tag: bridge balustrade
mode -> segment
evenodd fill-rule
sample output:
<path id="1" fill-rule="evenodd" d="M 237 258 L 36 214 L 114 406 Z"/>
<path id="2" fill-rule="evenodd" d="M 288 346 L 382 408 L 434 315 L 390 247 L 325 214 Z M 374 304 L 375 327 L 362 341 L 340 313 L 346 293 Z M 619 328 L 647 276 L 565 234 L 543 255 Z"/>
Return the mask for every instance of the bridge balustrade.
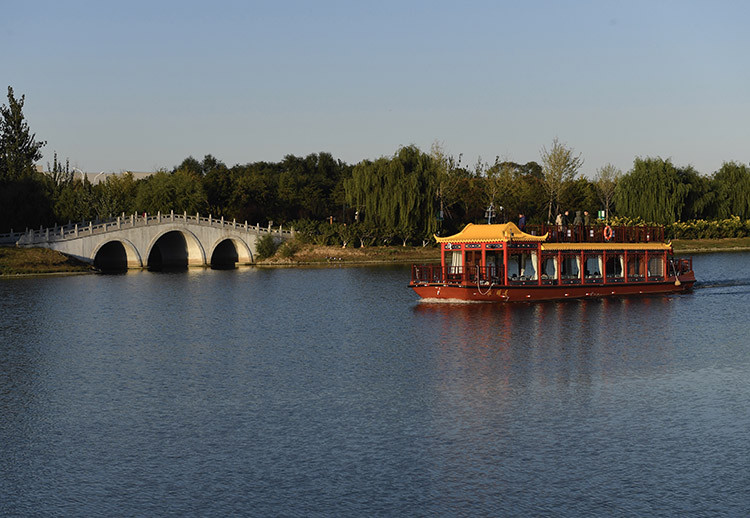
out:
<path id="1" fill-rule="evenodd" d="M 91 220 L 44 228 L 37 230 L 29 229 L 24 232 L 13 232 L 5 234 L 0 234 L 0 243 L 9 245 L 16 244 L 23 239 L 23 244 L 28 245 L 71 239 L 105 233 L 116 230 L 140 227 L 178 221 L 217 228 L 225 228 L 238 229 L 237 220 L 225 221 L 223 217 L 217 219 L 210 216 L 204 217 L 197 213 L 191 216 L 186 213 L 176 214 L 172 212 L 168 215 L 163 215 L 159 212 L 155 215 L 146 213 L 140 214 L 131 214 L 127 216 L 123 213 L 118 217 L 99 222 Z M 280 224 L 275 230 L 270 224 L 266 227 L 261 227 L 260 224 L 250 225 L 246 222 L 238 227 L 247 232 L 275 234 L 291 236 L 294 232 L 293 228 L 285 231 Z"/>

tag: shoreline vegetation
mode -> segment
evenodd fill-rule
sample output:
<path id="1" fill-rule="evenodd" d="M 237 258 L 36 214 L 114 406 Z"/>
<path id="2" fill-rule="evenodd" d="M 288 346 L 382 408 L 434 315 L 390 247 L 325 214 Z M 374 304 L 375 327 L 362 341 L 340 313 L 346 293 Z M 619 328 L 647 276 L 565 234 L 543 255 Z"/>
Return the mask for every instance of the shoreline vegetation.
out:
<path id="1" fill-rule="evenodd" d="M 440 261 L 439 249 L 434 246 L 374 246 L 362 248 L 342 248 L 338 246 L 304 245 L 291 257 L 282 257 L 278 254 L 254 263 L 258 267 L 330 266 L 345 265 L 424 263 L 435 263 Z M 38 248 L 0 247 L 0 278 L 23 276 L 78 274 L 95 272 L 92 266 L 53 250 Z M 750 251 L 750 237 L 739 238 L 678 240 L 671 241 L 676 254 L 687 254 L 722 252 Z"/>

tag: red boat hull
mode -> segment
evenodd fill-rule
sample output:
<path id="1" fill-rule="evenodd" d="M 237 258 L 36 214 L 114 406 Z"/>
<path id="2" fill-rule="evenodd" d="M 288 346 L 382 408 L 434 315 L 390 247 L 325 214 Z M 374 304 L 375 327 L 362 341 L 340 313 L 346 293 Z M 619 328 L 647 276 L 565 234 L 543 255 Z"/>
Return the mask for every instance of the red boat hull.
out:
<path id="1" fill-rule="evenodd" d="M 479 286 L 440 284 L 411 284 L 410 286 L 421 298 L 426 299 L 489 302 L 522 302 L 590 298 L 684 293 L 691 290 L 695 281 L 694 273 L 679 276 L 679 284 L 674 279 L 660 282 L 639 282 L 610 284 L 549 285 Z"/>

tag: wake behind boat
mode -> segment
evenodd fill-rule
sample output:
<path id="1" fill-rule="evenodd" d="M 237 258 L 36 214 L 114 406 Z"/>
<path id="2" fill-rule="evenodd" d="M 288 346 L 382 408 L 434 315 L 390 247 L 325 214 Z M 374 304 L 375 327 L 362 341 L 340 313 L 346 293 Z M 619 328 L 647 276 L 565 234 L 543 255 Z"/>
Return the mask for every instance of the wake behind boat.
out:
<path id="1" fill-rule="evenodd" d="M 513 223 L 480 225 L 468 224 L 460 233 L 446 237 L 435 237 L 441 249 L 441 265 L 412 265 L 410 287 L 423 299 L 506 302 L 534 301 L 559 299 L 688 292 L 695 282 L 691 258 L 675 258 L 671 243 L 664 242 L 663 227 L 628 226 L 619 227 L 601 226 L 549 226 L 529 227 L 530 233 L 523 232 Z"/>

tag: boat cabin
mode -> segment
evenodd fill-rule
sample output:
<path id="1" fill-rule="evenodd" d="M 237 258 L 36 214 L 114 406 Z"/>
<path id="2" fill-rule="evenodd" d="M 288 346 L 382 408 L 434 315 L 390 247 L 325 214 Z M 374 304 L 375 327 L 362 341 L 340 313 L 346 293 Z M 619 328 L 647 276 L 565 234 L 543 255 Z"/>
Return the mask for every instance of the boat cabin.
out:
<path id="1" fill-rule="evenodd" d="M 552 226 L 526 227 L 529 233 L 522 231 L 513 223 L 499 224 L 469 224 L 457 234 L 446 237 L 435 237 L 441 249 L 441 265 L 413 265 L 412 285 L 423 283 L 440 283 L 444 285 L 485 286 L 540 286 L 593 285 L 665 282 L 669 277 L 673 280 L 681 273 L 692 271 L 691 260 L 674 260 L 671 244 L 662 242 L 664 230 L 660 227 L 617 227 L 613 230 L 610 226 L 587 227 L 581 226 L 567 228 Z"/>

